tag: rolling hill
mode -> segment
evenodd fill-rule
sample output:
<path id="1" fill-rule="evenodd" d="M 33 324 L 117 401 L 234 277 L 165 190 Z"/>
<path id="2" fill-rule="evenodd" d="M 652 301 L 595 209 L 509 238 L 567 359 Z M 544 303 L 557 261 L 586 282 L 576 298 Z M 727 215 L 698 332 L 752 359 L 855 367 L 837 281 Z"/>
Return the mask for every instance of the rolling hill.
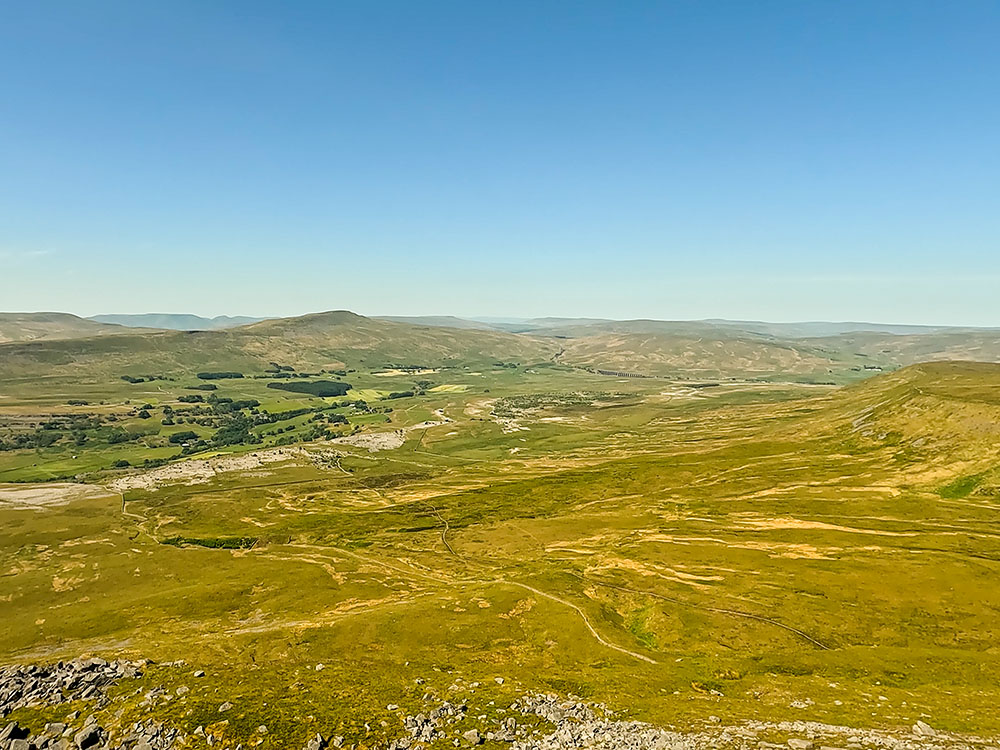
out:
<path id="1" fill-rule="evenodd" d="M 584 369 L 678 379 L 758 379 L 844 384 L 917 363 L 948 360 L 1000 362 L 1000 333 L 987 329 L 946 329 L 856 324 L 866 328 L 822 336 L 800 335 L 854 326 L 850 324 L 753 324 L 728 321 L 602 321 L 591 319 L 541 319 L 519 334 L 444 315 L 419 318 L 369 318 L 340 310 L 292 318 L 267 319 L 240 326 L 213 330 L 166 331 L 129 328 L 56 313 L 3 315 L 0 319 L 0 346 L 4 346 L 0 372 L 9 376 L 64 373 L 123 373 L 139 367 L 144 372 L 182 372 L 194 368 L 258 371 L 274 362 L 304 370 L 389 366 L 473 366 L 500 361 L 535 363 L 550 361 Z M 142 318 L 162 325 L 181 324 L 179 319 Z"/>
<path id="2" fill-rule="evenodd" d="M 46 312 L 37 313 L 0 313 L 0 343 L 67 339 L 136 333 L 122 326 L 79 317 L 68 313 Z"/>
<path id="3" fill-rule="evenodd" d="M 594 322 L 568 321 L 532 331 L 533 335 L 558 338 L 564 350 L 558 361 L 592 369 L 629 372 L 648 376 L 720 378 L 726 377 L 781 378 L 820 382 L 846 382 L 921 362 L 950 360 L 1000 362 L 1000 333 L 994 330 L 848 324 L 756 324 L 733 321 L 673 321 L 637 320 Z M 836 334 L 817 336 L 816 332 L 850 328 Z"/>
<path id="4" fill-rule="evenodd" d="M 403 366 L 428 367 L 487 364 L 500 361 L 545 362 L 558 352 L 556 341 L 535 339 L 502 332 L 422 326 L 367 318 L 343 310 L 284 319 L 266 320 L 247 326 L 216 331 L 136 333 L 132 331 L 111 337 L 0 344 L 0 377 L 21 377 L 43 375 L 118 375 L 133 372 L 167 374 L 206 370 L 262 371 L 273 362 L 301 369 Z"/>

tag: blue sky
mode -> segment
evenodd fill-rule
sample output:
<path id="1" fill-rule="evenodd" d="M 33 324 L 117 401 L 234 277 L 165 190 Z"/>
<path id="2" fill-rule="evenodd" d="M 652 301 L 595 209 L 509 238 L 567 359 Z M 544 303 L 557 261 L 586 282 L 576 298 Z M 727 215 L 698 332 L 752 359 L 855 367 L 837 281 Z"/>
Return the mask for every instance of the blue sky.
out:
<path id="1" fill-rule="evenodd" d="M 677 318 L 826 319 L 1000 325 L 1000 5 L 995 2 L 770 1 L 656 2 L 517 1 L 131 2 L 40 2 L 0 5 L 0 310 L 284 315 L 344 307 L 364 314 L 551 315 Z"/>

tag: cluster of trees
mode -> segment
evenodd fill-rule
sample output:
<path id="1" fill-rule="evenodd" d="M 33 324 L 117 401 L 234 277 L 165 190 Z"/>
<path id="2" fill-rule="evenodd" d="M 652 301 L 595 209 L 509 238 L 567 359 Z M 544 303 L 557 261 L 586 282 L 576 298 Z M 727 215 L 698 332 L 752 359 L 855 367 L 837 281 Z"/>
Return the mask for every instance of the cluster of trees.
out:
<path id="1" fill-rule="evenodd" d="M 133 384 L 141 383 L 149 381 L 150 382 L 159 380 L 168 381 L 172 381 L 175 379 L 162 375 L 152 375 L 134 376 L 126 374 L 121 376 L 121 380 Z"/>
<path id="2" fill-rule="evenodd" d="M 258 538 L 254 537 L 230 537 L 208 538 L 195 538 L 189 537 L 175 536 L 162 540 L 162 544 L 177 546 L 193 545 L 216 549 L 250 549 L 258 543 Z"/>
<path id="3" fill-rule="evenodd" d="M 137 440 L 148 435 L 145 431 L 131 432 L 120 427 L 103 426 L 101 420 L 96 417 L 83 417 L 70 420 L 51 420 L 43 423 L 33 431 L 18 432 L 0 439 L 0 451 L 48 448 L 58 443 L 64 438 L 68 438 L 79 447 L 92 442 L 114 445 Z"/>
<path id="4" fill-rule="evenodd" d="M 261 403 L 255 399 L 248 399 L 236 400 L 229 398 L 215 398 L 213 393 L 208 399 L 208 403 L 212 405 L 214 412 L 221 414 L 226 414 L 240 411 L 244 409 L 256 409 Z"/>
<path id="5" fill-rule="evenodd" d="M 330 413 L 325 413 L 321 412 L 314 415 L 310 420 L 313 422 L 326 422 L 333 425 L 340 424 L 349 424 L 348 419 L 342 414 L 334 412 Z"/>
<path id="6" fill-rule="evenodd" d="M 22 432 L 0 439 L 0 451 L 9 451 L 23 449 L 44 448 L 53 445 L 63 437 L 62 433 L 52 430 L 37 429 L 33 432 Z"/>
<path id="7" fill-rule="evenodd" d="M 300 393 L 321 397 L 333 397 L 345 395 L 352 386 L 347 383 L 336 381 L 310 381 L 306 382 L 270 382 L 267 387 L 289 392 Z"/>
<path id="8" fill-rule="evenodd" d="M 262 442 L 259 436 L 250 432 L 250 428 L 255 425 L 250 419 L 241 414 L 236 414 L 223 425 L 212 437 L 210 443 L 215 447 L 245 444 L 256 444 Z"/>
<path id="9" fill-rule="evenodd" d="M 181 408 L 167 404 L 157 407 L 148 403 L 133 406 L 128 415 L 103 414 L 84 414 L 60 416 L 23 430 L 0 436 L 0 451 L 45 448 L 69 439 L 79 445 L 90 443 L 117 445 L 148 438 L 149 445 L 165 446 L 170 445 L 182 446 L 184 454 L 225 446 L 262 443 L 259 426 L 288 421 L 307 414 L 313 415 L 305 425 L 290 424 L 268 434 L 283 434 L 278 444 L 337 437 L 349 423 L 347 416 L 331 411 L 341 405 L 323 405 L 318 408 L 306 407 L 271 413 L 259 410 L 260 402 L 256 399 L 236 399 L 218 396 L 215 392 L 219 387 L 212 383 L 199 383 L 184 387 L 188 390 L 207 392 L 182 394 L 176 400 L 191 407 Z M 343 396 L 351 389 L 350 383 L 328 380 L 269 382 L 268 387 L 284 391 L 322 397 Z M 211 436 L 188 429 L 168 435 L 159 435 L 159 426 L 148 428 L 134 425 L 128 429 L 112 424 L 120 419 L 151 419 L 158 408 L 163 410 L 160 424 L 170 427 L 187 422 L 213 429 Z M 245 377 L 239 372 L 200 372 L 197 378 L 212 380 Z M 156 375 L 121 375 L 122 380 L 133 383 L 172 378 Z M 386 407 L 372 407 L 360 399 L 350 403 L 355 409 L 372 413 L 392 410 Z M 277 373 L 288 374 L 293 368 L 272 362 Z M 111 468 L 126 468 L 132 465 L 127 459 L 119 459 Z M 149 466 L 164 463 L 164 459 L 147 459 L 143 465 Z M 70 405 L 85 406 L 87 401 L 71 399 Z M 395 397 L 413 393 L 405 392 Z"/>
<path id="10" fill-rule="evenodd" d="M 428 365 L 408 364 L 387 364 L 382 367 L 386 369 L 398 370 L 406 372 L 414 372 L 434 369 Z"/>
<path id="11" fill-rule="evenodd" d="M 324 371 L 316 372 L 295 372 L 290 370 L 280 371 L 268 370 L 262 375 L 258 375 L 252 376 L 256 379 L 282 379 L 303 378 L 318 377 L 322 375 Z"/>

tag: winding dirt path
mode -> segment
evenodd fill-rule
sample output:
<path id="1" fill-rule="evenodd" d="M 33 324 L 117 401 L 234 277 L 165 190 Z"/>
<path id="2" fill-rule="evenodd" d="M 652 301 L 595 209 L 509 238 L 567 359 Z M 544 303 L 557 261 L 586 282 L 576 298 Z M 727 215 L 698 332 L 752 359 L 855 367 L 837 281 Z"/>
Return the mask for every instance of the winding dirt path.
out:
<path id="1" fill-rule="evenodd" d="M 638 653 L 630 651 L 607 641 L 599 634 L 583 610 L 578 606 L 566 600 L 523 583 L 503 579 L 490 582 L 503 585 L 516 586 L 524 589 L 573 609 L 581 618 L 588 629 L 596 640 L 606 647 L 650 664 L 658 664 L 654 659 Z"/>

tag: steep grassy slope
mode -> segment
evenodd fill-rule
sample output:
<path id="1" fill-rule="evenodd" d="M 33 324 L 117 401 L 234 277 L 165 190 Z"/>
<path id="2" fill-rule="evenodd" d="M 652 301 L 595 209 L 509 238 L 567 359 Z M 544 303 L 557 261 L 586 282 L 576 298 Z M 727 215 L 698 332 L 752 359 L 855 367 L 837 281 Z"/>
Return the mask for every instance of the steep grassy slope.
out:
<path id="1" fill-rule="evenodd" d="M 136 333 L 122 326 L 94 321 L 65 313 L 41 312 L 43 313 L 0 313 L 0 343 L 66 339 L 121 334 Z"/>
<path id="2" fill-rule="evenodd" d="M 803 424 L 816 433 L 828 430 L 864 447 L 879 447 L 888 452 L 910 475 L 910 482 L 931 482 L 980 467 L 989 467 L 997 463 L 1000 456 L 1000 364 L 972 362 L 939 362 L 911 366 L 851 387 L 830 397 L 830 406 Z"/>

